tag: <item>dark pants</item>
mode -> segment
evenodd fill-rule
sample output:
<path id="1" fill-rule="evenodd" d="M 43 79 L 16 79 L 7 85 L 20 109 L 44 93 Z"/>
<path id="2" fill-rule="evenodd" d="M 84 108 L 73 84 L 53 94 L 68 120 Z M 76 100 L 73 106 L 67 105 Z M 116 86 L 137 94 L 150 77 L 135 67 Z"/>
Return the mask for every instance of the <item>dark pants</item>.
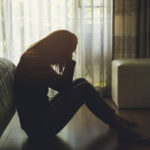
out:
<path id="1" fill-rule="evenodd" d="M 53 136 L 57 134 L 69 121 L 82 105 L 85 104 L 97 117 L 105 122 L 105 123 L 110 124 L 112 116 L 113 116 L 114 112 L 114 110 L 107 105 L 99 95 L 93 86 L 83 78 L 79 78 L 74 81 L 73 84 L 72 88 L 69 91 L 65 93 L 59 93 L 55 96 L 54 96 L 50 102 L 49 112 L 47 114 L 45 118 L 45 121 L 42 125 L 41 123 L 41 128 L 38 132 L 37 134 L 41 133 L 41 135 L 46 136 L 46 135 L 51 136 Z"/>

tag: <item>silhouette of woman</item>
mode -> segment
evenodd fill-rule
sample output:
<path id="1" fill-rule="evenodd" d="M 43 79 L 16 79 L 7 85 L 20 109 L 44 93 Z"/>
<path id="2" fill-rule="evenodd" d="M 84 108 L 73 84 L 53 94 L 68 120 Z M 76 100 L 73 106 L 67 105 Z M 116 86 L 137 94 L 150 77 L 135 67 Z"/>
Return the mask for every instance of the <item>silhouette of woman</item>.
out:
<path id="1" fill-rule="evenodd" d="M 77 79 L 73 81 L 73 77 L 74 69 L 76 62 L 72 58 L 72 54 L 76 49 L 77 43 L 77 39 L 76 35 L 68 31 L 64 30 L 59 30 L 52 33 L 46 37 L 34 44 L 30 47 L 24 53 L 21 57 L 16 69 L 15 76 L 15 96 L 18 114 L 20 119 L 21 126 L 25 131 L 29 137 L 34 139 L 46 137 L 52 137 L 58 133 L 69 121 L 81 106 L 84 104 L 98 117 L 119 133 L 126 139 L 130 140 L 134 139 L 134 137 L 128 126 L 134 125 L 135 124 L 116 115 L 114 110 L 107 105 L 99 95 L 93 86 L 89 82 L 82 78 Z M 52 88 L 60 92 L 54 96 L 50 102 L 47 96 L 48 88 Z M 58 71 L 58 72 L 54 70 L 54 66 Z"/>

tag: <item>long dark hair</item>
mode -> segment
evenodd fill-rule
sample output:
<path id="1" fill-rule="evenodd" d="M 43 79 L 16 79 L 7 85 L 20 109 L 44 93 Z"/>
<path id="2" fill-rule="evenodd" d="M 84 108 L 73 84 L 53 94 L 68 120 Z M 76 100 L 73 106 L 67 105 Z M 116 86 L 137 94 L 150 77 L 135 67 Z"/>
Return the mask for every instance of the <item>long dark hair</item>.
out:
<path id="1" fill-rule="evenodd" d="M 75 34 L 70 32 L 66 30 L 58 30 L 54 32 L 53 32 L 47 36 L 31 46 L 31 47 L 28 49 L 33 50 L 38 53 L 38 54 L 44 58 L 46 58 L 50 60 L 50 64 L 53 66 L 57 67 L 59 72 L 61 73 L 62 72 L 65 65 L 66 60 L 69 55 L 70 54 L 71 54 L 76 50 L 77 42 L 77 38 Z"/>

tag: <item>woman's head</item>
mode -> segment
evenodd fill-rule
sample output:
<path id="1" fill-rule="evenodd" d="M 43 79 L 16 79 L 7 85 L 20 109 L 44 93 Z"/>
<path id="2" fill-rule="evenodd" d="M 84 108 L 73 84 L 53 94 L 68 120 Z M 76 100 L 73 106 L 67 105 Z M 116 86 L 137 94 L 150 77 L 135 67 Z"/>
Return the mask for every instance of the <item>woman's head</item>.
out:
<path id="1" fill-rule="evenodd" d="M 68 54 L 69 52 L 69 54 L 74 52 L 76 48 L 77 43 L 77 39 L 76 35 L 66 30 L 60 30 L 56 31 L 52 33 L 49 36 L 51 45 L 55 50 L 53 51 L 58 52 L 58 54 L 62 53 L 64 54 Z"/>
<path id="2" fill-rule="evenodd" d="M 54 32 L 53 32 L 46 37 L 42 39 L 36 43 L 32 45 L 29 47 L 28 52 L 33 52 L 40 56 L 46 64 L 56 65 L 57 68 L 58 66 L 59 72 L 62 72 L 65 64 L 68 59 L 71 58 L 72 58 L 72 53 L 75 52 L 78 41 L 76 36 L 75 34 L 70 32 L 66 30 L 58 30 Z"/>
<path id="3" fill-rule="evenodd" d="M 72 54 L 76 49 L 77 43 L 77 39 L 76 35 L 66 30 L 58 30 L 54 32 L 53 32 L 49 35 L 35 44 L 35 48 L 41 56 L 42 56 L 46 59 L 49 59 L 51 62 L 59 64 L 60 63 L 64 63 L 68 58 L 72 56 Z"/>

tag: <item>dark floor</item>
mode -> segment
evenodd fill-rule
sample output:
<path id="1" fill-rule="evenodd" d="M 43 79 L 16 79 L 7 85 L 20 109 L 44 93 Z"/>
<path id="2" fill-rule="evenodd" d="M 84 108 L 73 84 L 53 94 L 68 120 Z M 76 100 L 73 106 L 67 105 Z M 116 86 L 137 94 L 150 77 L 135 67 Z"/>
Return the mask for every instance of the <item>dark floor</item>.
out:
<path id="1" fill-rule="evenodd" d="M 20 127 L 18 117 L 16 113 L 13 119 L 12 119 L 0 140 L 0 150 L 55 150 L 150 150 L 150 145 L 144 145 L 129 143 L 120 143 L 117 141 L 117 137 L 116 133 L 112 130 L 105 124 L 101 121 L 96 118 L 86 107 L 87 106 L 82 106 L 75 116 L 72 119 L 68 124 L 54 139 L 49 142 L 49 145 L 43 144 L 32 144 L 29 142 L 27 137 Z M 117 113 L 131 120 L 135 121 L 140 125 L 134 129 L 146 135 L 150 137 L 150 110 L 120 110 L 122 111 L 117 110 Z M 111 100 L 107 100 L 108 102 Z M 41 147 L 39 146 L 42 145 Z"/>

